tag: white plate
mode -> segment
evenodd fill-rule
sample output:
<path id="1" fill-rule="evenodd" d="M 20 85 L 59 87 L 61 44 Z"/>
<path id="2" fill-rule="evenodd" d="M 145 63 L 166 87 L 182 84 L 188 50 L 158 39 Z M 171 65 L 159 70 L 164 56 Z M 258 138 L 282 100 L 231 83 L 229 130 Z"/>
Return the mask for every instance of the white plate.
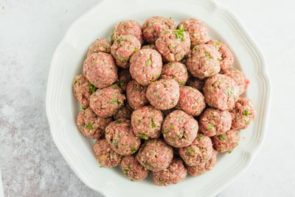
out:
<path id="1" fill-rule="evenodd" d="M 264 61 L 256 46 L 242 27 L 230 13 L 213 2 L 206 0 L 132 0 L 104 0 L 76 21 L 70 28 L 56 50 L 52 62 L 48 81 L 46 105 L 47 113 L 53 139 L 65 159 L 80 179 L 91 188 L 102 193 L 107 196 L 117 197 L 126 196 L 154 197 L 161 196 L 180 197 L 212 196 L 218 193 L 243 171 L 248 167 L 255 155 L 265 135 L 265 129 L 269 98 L 269 83 L 265 71 Z M 165 187 L 157 187 L 147 181 L 139 182 L 132 182 L 128 180 L 116 170 L 98 167 L 96 160 L 93 156 L 90 144 L 78 131 L 75 125 L 75 118 L 78 108 L 72 94 L 72 84 L 74 76 L 81 71 L 81 67 L 88 45 L 97 38 L 110 36 L 111 30 L 116 22 L 126 19 L 134 19 L 141 22 L 154 15 L 170 17 L 178 21 L 185 18 L 192 17 L 199 18 L 205 22 L 210 29 L 212 37 L 226 42 L 234 52 L 236 59 L 235 66 L 240 67 L 251 82 L 247 95 L 253 102 L 257 111 L 257 117 L 254 123 L 242 133 L 242 141 L 236 150 L 219 158 L 216 167 L 211 171 L 199 177 L 190 177 L 178 184 Z"/>

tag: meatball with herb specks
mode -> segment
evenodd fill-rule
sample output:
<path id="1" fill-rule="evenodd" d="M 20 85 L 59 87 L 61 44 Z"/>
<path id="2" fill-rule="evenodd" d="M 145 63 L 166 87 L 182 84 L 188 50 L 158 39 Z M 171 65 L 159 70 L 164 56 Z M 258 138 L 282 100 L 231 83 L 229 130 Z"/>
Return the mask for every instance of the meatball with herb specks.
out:
<path id="1" fill-rule="evenodd" d="M 129 60 L 132 55 L 141 48 L 141 44 L 140 42 L 135 36 L 131 35 L 122 35 L 115 40 L 111 47 L 111 53 L 114 58 L 115 58 L 117 66 L 124 68 L 127 68 L 129 65 Z"/>
<path id="2" fill-rule="evenodd" d="M 180 22 L 179 27 L 183 27 L 183 29 L 189 33 L 190 38 L 192 47 L 197 46 L 195 45 L 203 44 L 209 41 L 210 38 L 209 35 L 208 31 L 206 27 L 200 20 L 192 18 L 190 18 Z"/>
<path id="3" fill-rule="evenodd" d="M 256 113 L 254 108 L 250 100 L 246 98 L 239 98 L 239 99 L 235 104 L 235 106 L 232 112 L 232 118 L 233 116 L 232 125 L 232 129 L 238 130 L 243 129 L 245 129 L 250 123 L 252 121 L 255 119 Z"/>
<path id="4" fill-rule="evenodd" d="M 127 21 L 122 21 L 118 23 L 115 27 L 114 32 L 113 30 L 112 40 L 116 40 L 119 37 L 123 35 L 131 35 L 135 36 L 141 43 L 143 41 L 142 36 L 142 32 L 141 27 L 139 23 L 133 20 L 125 20 Z"/>
<path id="5" fill-rule="evenodd" d="M 212 141 L 214 146 L 214 149 L 222 153 L 226 152 L 230 152 L 238 145 L 240 138 L 240 132 L 236 130 L 230 130 L 223 134 L 212 137 Z"/>
<path id="6" fill-rule="evenodd" d="M 148 89 L 144 86 L 142 86 L 134 80 L 132 80 L 127 84 L 127 88 L 126 93 L 128 103 L 132 109 L 137 109 L 144 106 L 148 103 L 148 101 L 146 97 L 146 89 Z"/>
<path id="7" fill-rule="evenodd" d="M 162 33 L 156 41 L 155 44 L 157 49 L 162 55 L 165 60 L 169 62 L 180 61 L 189 53 L 190 49 L 190 41 L 189 34 L 182 29 L 181 28 L 179 29 L 167 31 Z"/>
<path id="8" fill-rule="evenodd" d="M 158 172 L 153 172 L 153 182 L 157 185 L 162 186 L 166 186 L 172 184 L 176 184 L 184 179 L 187 175 L 187 170 L 184 165 L 181 159 L 174 159 L 171 163 L 168 168 Z"/>
<path id="9" fill-rule="evenodd" d="M 73 87 L 74 95 L 75 97 L 82 106 L 83 108 L 88 107 L 89 103 L 89 99 L 91 94 L 95 92 L 97 88 L 93 85 L 82 75 L 77 75 L 76 77 L 75 75 Z"/>
<path id="10" fill-rule="evenodd" d="M 170 145 L 177 148 L 189 146 L 194 140 L 196 137 L 198 133 L 198 122 L 191 116 L 180 110 L 176 110 L 167 115 L 164 121 L 162 131 L 165 141 Z"/>
<path id="11" fill-rule="evenodd" d="M 164 79 L 175 79 L 179 84 L 180 85 L 185 85 L 185 82 L 186 84 L 188 78 L 188 74 L 187 69 L 185 65 L 179 62 L 171 62 L 169 63 L 164 65 L 162 71 L 161 78 Z"/>
<path id="12" fill-rule="evenodd" d="M 98 89 L 95 93 L 91 95 L 90 100 L 90 107 L 97 115 L 98 116 L 102 118 L 110 117 L 116 114 L 119 109 L 124 105 L 125 97 L 122 93 L 121 93 L 119 88 L 114 86 L 112 86 L 102 89 Z"/>
<path id="13" fill-rule="evenodd" d="M 202 44 L 200 45 L 196 45 L 191 51 L 187 59 L 186 64 L 191 74 L 195 77 L 202 79 L 216 75 L 220 70 L 220 62 L 221 58 L 220 54 L 216 48 L 212 45 L 206 44 Z"/>
<path id="14" fill-rule="evenodd" d="M 151 105 L 160 110 L 167 110 L 172 108 L 176 106 L 178 102 L 180 93 L 179 92 L 179 84 L 173 79 L 161 79 L 157 81 L 150 84 L 147 89 L 146 96 Z"/>
<path id="15" fill-rule="evenodd" d="M 107 125 L 111 122 L 111 119 L 109 118 L 103 118 L 97 117 L 95 113 L 89 108 L 83 110 L 78 113 L 77 120 L 77 125 L 79 129 L 79 130 L 85 137 L 93 139 L 98 139 L 104 135 L 104 130 Z"/>
<path id="16" fill-rule="evenodd" d="M 129 120 L 120 119 L 110 123 L 106 128 L 105 131 L 105 137 L 108 142 L 114 151 L 121 155 L 130 155 L 134 153 L 139 149 L 140 145 L 140 139 L 134 135 Z"/>
<path id="17" fill-rule="evenodd" d="M 101 52 L 97 53 L 94 53 L 88 56 L 85 60 L 83 66 L 83 73 L 86 78 L 96 87 L 101 89 L 109 86 L 113 84 L 118 78 L 117 72 L 117 68 L 114 61 L 112 56 L 109 54 Z"/>
<path id="18" fill-rule="evenodd" d="M 222 134 L 230 130 L 232 122 L 232 118 L 230 112 L 226 111 L 221 111 L 217 109 L 211 108 L 207 108 L 201 116 L 199 120 L 200 130 L 203 134 L 210 137 L 213 136 Z"/>
<path id="19" fill-rule="evenodd" d="M 178 107 L 189 115 L 196 116 L 200 115 L 203 110 L 204 110 L 206 106 L 204 97 L 202 93 L 198 90 L 192 87 L 188 86 L 184 86 L 180 87 L 180 96 L 178 104 Z"/>
<path id="20" fill-rule="evenodd" d="M 210 106 L 221 110 L 228 110 L 233 109 L 234 106 L 239 96 L 239 90 L 237 85 L 235 81 L 231 78 L 225 75 L 221 74 L 218 74 L 214 76 L 207 79 L 203 88 L 203 90 L 205 98 L 206 103 Z"/>
<path id="21" fill-rule="evenodd" d="M 98 39 L 96 40 L 92 43 L 88 49 L 87 56 L 92 55 L 90 54 L 101 52 L 110 53 L 111 49 L 111 43 L 106 39 Z"/>
<path id="22" fill-rule="evenodd" d="M 172 19 L 159 16 L 155 16 L 146 20 L 144 24 L 143 25 L 143 30 L 142 28 L 144 40 L 149 43 L 154 43 L 158 38 L 162 32 L 170 30 L 175 29 L 175 24 L 173 20 Z"/>
<path id="23" fill-rule="evenodd" d="M 192 166 L 201 165 L 204 163 L 208 162 L 209 158 L 210 159 L 213 152 L 214 151 L 211 139 L 208 137 L 201 134 L 199 134 L 195 139 L 191 145 L 186 147 L 182 148 L 179 149 L 179 154 L 180 156 L 188 166 Z"/>
<path id="24" fill-rule="evenodd" d="M 145 168 L 154 172 L 157 172 L 166 169 L 170 164 L 173 158 L 173 149 L 165 143 L 163 141 L 156 139 L 151 139 L 153 140 L 149 140 L 143 144 L 136 156 L 136 158 L 142 166 L 146 167 Z"/>
<path id="25" fill-rule="evenodd" d="M 122 160 L 120 165 L 121 169 L 125 176 L 129 177 L 127 178 L 133 181 L 140 181 L 146 179 L 148 175 L 148 170 L 143 167 L 136 159 L 134 156 L 125 156 Z"/>
<path id="26" fill-rule="evenodd" d="M 163 121 L 163 116 L 161 111 L 154 108 L 155 107 L 150 106 L 146 106 L 133 111 L 131 118 L 131 123 L 133 130 L 134 134 L 140 138 L 146 140 L 150 138 L 158 138 L 160 135 L 161 126 Z"/>
<path id="27" fill-rule="evenodd" d="M 237 84 L 239 89 L 239 95 L 243 94 L 246 90 L 249 82 L 248 81 L 245 77 L 244 73 L 237 69 L 233 67 L 231 68 L 225 69 L 223 72 L 223 74 L 228 76 L 232 78 Z"/>
<path id="28" fill-rule="evenodd" d="M 144 86 L 148 86 L 151 82 L 155 81 L 160 77 L 162 69 L 162 58 L 160 54 L 155 50 L 151 49 L 142 49 L 138 51 L 131 57 L 130 62 L 130 73 L 133 79 L 134 79 L 140 84 Z"/>
<path id="29" fill-rule="evenodd" d="M 97 140 L 95 144 L 93 146 L 93 151 L 96 158 L 98 162 L 102 167 L 106 167 L 110 168 L 115 167 L 119 165 L 121 161 L 121 155 L 120 155 L 114 151 L 113 151 L 111 147 L 105 139 L 100 139 L 102 140 Z"/>
<path id="30" fill-rule="evenodd" d="M 195 166 L 188 166 L 187 169 L 189 175 L 193 176 L 197 176 L 202 174 L 208 171 L 212 170 L 215 165 L 217 161 L 217 153 L 218 155 L 217 151 L 214 150 L 211 157 L 208 161 Z"/>

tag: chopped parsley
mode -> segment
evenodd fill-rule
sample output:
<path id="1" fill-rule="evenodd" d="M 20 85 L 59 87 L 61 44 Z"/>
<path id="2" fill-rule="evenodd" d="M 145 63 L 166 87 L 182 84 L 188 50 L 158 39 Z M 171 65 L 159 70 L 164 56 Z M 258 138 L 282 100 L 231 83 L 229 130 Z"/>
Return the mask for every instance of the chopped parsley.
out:
<path id="1" fill-rule="evenodd" d="M 131 147 L 131 149 L 130 149 L 132 154 L 136 152 L 137 150 L 137 148 L 135 147 Z"/>
<path id="2" fill-rule="evenodd" d="M 114 139 L 113 138 L 112 144 L 117 148 L 118 148 L 118 141 Z"/>
<path id="3" fill-rule="evenodd" d="M 114 97 L 113 97 L 110 102 L 111 104 L 115 104 L 120 105 L 123 103 L 121 101 Z"/>
<path id="4" fill-rule="evenodd" d="M 226 136 L 224 135 L 218 135 L 217 138 L 222 141 L 224 141 L 226 138 Z"/>
<path id="5" fill-rule="evenodd" d="M 153 118 L 151 120 L 151 128 L 156 128 L 157 126 Z"/>
<path id="6" fill-rule="evenodd" d="M 121 80 L 118 82 L 118 86 L 121 88 L 123 88 L 125 85 L 125 81 Z"/>
<path id="7" fill-rule="evenodd" d="M 149 137 L 145 134 L 141 133 L 139 133 L 138 136 L 140 139 L 147 140 L 148 138 Z"/>
<path id="8" fill-rule="evenodd" d="M 249 109 L 248 111 L 247 109 L 243 111 L 242 114 L 242 115 L 247 116 L 251 115 L 251 112 L 250 114 Z"/>
<path id="9" fill-rule="evenodd" d="M 228 88 L 226 91 L 227 95 L 230 96 L 234 94 L 234 92 L 233 88 Z"/>
<path id="10" fill-rule="evenodd" d="M 91 123 L 87 123 L 85 126 L 87 129 L 92 130 L 93 128 L 93 124 Z"/>
<path id="11" fill-rule="evenodd" d="M 214 127 L 214 125 L 210 123 L 208 123 L 207 129 L 210 130 L 212 130 Z"/>
<path id="12" fill-rule="evenodd" d="M 151 66 L 152 65 L 152 61 L 153 60 L 149 59 L 148 60 L 147 59 L 145 63 L 146 65 L 147 66 Z"/>
<path id="13" fill-rule="evenodd" d="M 184 33 L 185 33 L 184 27 L 181 25 L 178 29 L 174 30 L 174 33 L 177 39 L 181 39 L 179 40 L 184 41 L 185 37 Z"/>
<path id="14" fill-rule="evenodd" d="M 195 150 L 191 147 L 187 147 L 189 148 L 186 148 L 185 153 L 187 156 L 193 156 L 195 154 Z"/>
<path id="15" fill-rule="evenodd" d="M 206 51 L 205 52 L 205 57 L 209 59 L 213 59 L 212 55 L 210 53 Z"/>
<path id="16" fill-rule="evenodd" d="M 119 124 L 123 122 L 121 119 L 116 120 L 115 122 Z"/>
<path id="17" fill-rule="evenodd" d="M 89 93 L 91 93 L 91 94 L 95 92 L 97 89 L 93 84 L 89 84 L 88 89 L 89 89 Z"/>

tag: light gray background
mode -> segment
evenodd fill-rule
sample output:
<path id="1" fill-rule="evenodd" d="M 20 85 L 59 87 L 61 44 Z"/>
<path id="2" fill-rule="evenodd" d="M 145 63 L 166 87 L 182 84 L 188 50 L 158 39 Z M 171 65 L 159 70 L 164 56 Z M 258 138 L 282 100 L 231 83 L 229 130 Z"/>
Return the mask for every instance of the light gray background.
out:
<path id="1" fill-rule="evenodd" d="M 5 196 L 44 197 L 60 197 L 101 196 L 84 185 L 69 168 L 55 146 L 51 138 L 45 113 L 45 98 L 46 84 L 51 58 L 55 48 L 72 22 L 89 8 L 96 4 L 97 0 L 6 0 L 0 0 L 0 140 L 0 162 Z M 262 50 L 266 58 L 272 85 L 272 107 L 270 113 L 268 133 L 264 144 L 260 152 L 250 168 L 229 187 L 218 196 L 223 197 L 240 196 L 238 197 L 275 196 L 295 196 L 295 145 L 294 141 L 295 135 L 294 127 L 295 109 L 295 8 L 294 0 L 249 0 L 245 1 L 229 0 L 217 0 L 230 9 L 240 19 Z"/>

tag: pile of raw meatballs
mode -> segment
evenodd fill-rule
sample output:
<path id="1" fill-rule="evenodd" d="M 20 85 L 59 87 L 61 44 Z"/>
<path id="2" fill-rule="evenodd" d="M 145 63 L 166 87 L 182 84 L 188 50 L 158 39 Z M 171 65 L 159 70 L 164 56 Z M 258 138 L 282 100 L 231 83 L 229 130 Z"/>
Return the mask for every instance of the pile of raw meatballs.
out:
<path id="1" fill-rule="evenodd" d="M 228 47 L 222 42 L 215 40 L 211 40 L 207 28 L 200 20 L 192 18 L 184 20 L 178 25 L 170 18 L 156 16 L 146 20 L 142 27 L 138 22 L 131 20 L 119 22 L 115 27 L 111 38 L 111 42 L 106 39 L 98 39 L 89 47 L 86 58 L 83 64 L 83 74 L 76 76 L 73 85 L 74 95 L 82 107 L 77 117 L 77 125 L 80 131 L 85 137 L 97 140 L 93 146 L 93 152 L 99 164 L 104 167 L 113 167 L 120 166 L 124 174 L 131 180 L 144 180 L 151 171 L 153 182 L 157 185 L 165 185 L 174 184 L 184 179 L 187 175 L 196 176 L 212 169 L 216 162 L 218 153 L 230 152 L 238 145 L 240 137 L 240 130 L 246 128 L 255 116 L 255 111 L 250 101 L 244 95 L 249 82 L 241 71 L 233 67 L 234 58 Z"/>

